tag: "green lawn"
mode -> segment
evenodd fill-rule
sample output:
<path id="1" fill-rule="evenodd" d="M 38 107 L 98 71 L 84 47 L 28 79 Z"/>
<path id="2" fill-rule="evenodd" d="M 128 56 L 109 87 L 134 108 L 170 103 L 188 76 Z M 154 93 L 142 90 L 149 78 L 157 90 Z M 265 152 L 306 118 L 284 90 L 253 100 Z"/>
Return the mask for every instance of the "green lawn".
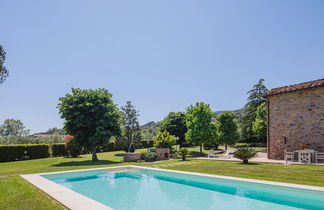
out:
<path id="1" fill-rule="evenodd" d="M 18 175 L 25 174 L 46 172 L 70 170 L 102 167 L 115 166 L 126 164 L 122 162 L 122 152 L 110 152 L 98 154 L 100 161 L 96 162 L 91 162 L 91 155 L 84 155 L 80 158 L 50 158 L 12 162 L 6 163 L 0 163 L 0 209 L 29 209 L 33 210 L 44 209 L 64 209 L 64 207 L 27 182 Z M 240 177 L 293 183 L 311 185 L 324 187 L 324 166 L 292 165 L 288 165 L 261 163 L 252 163 L 248 165 L 244 165 L 238 162 L 222 161 L 198 160 L 192 159 L 184 162 L 179 160 L 162 161 L 154 163 L 133 163 L 142 166 L 153 166 L 163 168 L 204 173 Z M 188 150 L 194 153 L 199 152 L 199 148 L 191 148 Z"/>

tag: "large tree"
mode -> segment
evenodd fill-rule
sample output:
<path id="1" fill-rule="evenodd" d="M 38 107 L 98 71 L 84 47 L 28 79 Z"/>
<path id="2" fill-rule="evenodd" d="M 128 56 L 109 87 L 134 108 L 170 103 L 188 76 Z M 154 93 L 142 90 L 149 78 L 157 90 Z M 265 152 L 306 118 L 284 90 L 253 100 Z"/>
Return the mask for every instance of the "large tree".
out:
<path id="1" fill-rule="evenodd" d="M 186 141 L 195 145 L 200 145 L 200 152 L 202 155 L 202 144 L 204 143 L 208 144 L 209 143 L 214 142 L 217 137 L 217 133 L 216 126 L 213 122 L 214 116 L 215 118 L 215 113 L 210 109 L 209 105 L 202 102 L 197 102 L 195 106 L 191 105 L 186 109 L 186 121 L 187 131 L 185 135 Z"/>
<path id="2" fill-rule="evenodd" d="M 3 48 L 1 44 L 0 47 L 0 84 L 2 84 L 6 79 L 9 75 L 9 71 L 7 69 L 4 65 L 4 63 L 6 59 L 6 53 Z"/>
<path id="3" fill-rule="evenodd" d="M 267 118 L 266 103 L 263 103 L 258 106 L 258 107 L 255 114 L 256 116 L 255 120 L 252 125 L 252 129 L 253 131 L 255 136 L 262 142 L 266 142 L 266 138 L 267 134 L 266 135 L 267 129 Z"/>
<path id="4" fill-rule="evenodd" d="M 252 124 L 255 120 L 256 115 L 255 114 L 257 108 L 260 104 L 265 102 L 265 100 L 262 96 L 267 90 L 267 89 L 263 83 L 264 83 L 264 79 L 260 79 L 257 84 L 255 84 L 251 90 L 247 92 L 249 94 L 248 99 L 248 101 L 244 108 L 240 118 L 241 136 L 244 139 L 250 139 L 254 136 L 253 133 Z"/>
<path id="5" fill-rule="evenodd" d="M 180 144 L 180 148 L 185 142 L 185 133 L 187 132 L 186 121 L 186 117 L 185 113 L 181 112 L 170 112 L 163 120 L 160 124 L 160 129 L 163 133 L 163 131 L 168 131 L 170 134 L 175 136 L 178 137 L 178 143 Z"/>
<path id="6" fill-rule="evenodd" d="M 237 143 L 239 139 L 239 136 L 237 124 L 235 120 L 235 116 L 234 113 L 230 112 L 223 112 L 217 116 L 217 124 L 216 122 L 217 127 L 218 139 L 218 143 L 221 144 L 225 145 L 225 150 L 227 150 L 227 145 L 235 145 L 235 143 Z"/>
<path id="7" fill-rule="evenodd" d="M 136 148 L 137 147 L 138 147 L 142 138 L 141 135 L 138 118 L 137 117 L 139 116 L 138 112 L 132 104 L 131 101 L 127 101 L 125 106 L 121 106 L 122 114 L 122 134 L 120 137 L 116 138 L 116 142 L 117 146 L 127 152 L 134 152 Z"/>
<path id="8" fill-rule="evenodd" d="M 25 128 L 23 122 L 18 119 L 17 120 L 13 119 L 6 119 L 2 125 L 0 127 L 0 136 L 26 136 L 29 134 L 30 130 Z"/>
<path id="9" fill-rule="evenodd" d="M 92 151 L 92 161 L 98 160 L 96 152 L 97 147 L 107 142 L 113 136 L 117 136 L 121 134 L 120 119 L 120 111 L 115 103 L 113 103 L 112 96 L 106 89 L 98 89 L 94 90 L 90 89 L 86 90 L 82 90 L 77 88 L 72 88 L 72 94 L 67 94 L 59 99 L 60 101 L 58 107 L 62 118 L 65 120 L 64 127 L 68 134 L 73 136 L 78 143 L 85 148 Z"/>

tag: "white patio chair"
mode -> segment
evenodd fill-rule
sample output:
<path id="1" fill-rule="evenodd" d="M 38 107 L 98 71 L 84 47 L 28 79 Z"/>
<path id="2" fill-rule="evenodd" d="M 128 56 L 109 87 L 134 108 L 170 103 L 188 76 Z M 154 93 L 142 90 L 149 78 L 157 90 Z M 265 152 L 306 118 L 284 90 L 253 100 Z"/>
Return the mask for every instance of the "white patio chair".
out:
<path id="1" fill-rule="evenodd" d="M 213 150 L 209 150 L 208 153 L 208 158 L 213 157 L 215 157 L 215 151 Z"/>
<path id="2" fill-rule="evenodd" d="M 233 153 L 233 151 L 228 149 L 219 157 L 222 158 L 227 159 L 231 159 L 232 155 L 231 157 L 231 153 Z"/>
<path id="3" fill-rule="evenodd" d="M 299 162 L 305 162 L 309 164 L 311 161 L 311 152 L 307 150 L 299 150 L 298 159 L 299 157 Z"/>
<path id="4" fill-rule="evenodd" d="M 286 148 L 284 151 L 284 157 L 287 165 L 289 159 L 289 161 L 294 161 L 294 153 L 292 152 L 287 152 Z"/>
<path id="5" fill-rule="evenodd" d="M 324 153 L 316 152 L 315 155 L 315 163 L 318 163 L 318 160 L 323 160 L 324 162 Z"/>

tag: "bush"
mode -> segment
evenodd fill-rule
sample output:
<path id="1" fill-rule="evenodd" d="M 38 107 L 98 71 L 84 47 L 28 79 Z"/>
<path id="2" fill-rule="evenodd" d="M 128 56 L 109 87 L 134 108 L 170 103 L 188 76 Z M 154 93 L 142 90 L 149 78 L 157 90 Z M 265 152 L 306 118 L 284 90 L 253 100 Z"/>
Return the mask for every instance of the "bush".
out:
<path id="1" fill-rule="evenodd" d="M 66 150 L 67 150 L 70 157 L 78 157 L 81 153 L 81 148 L 79 144 L 74 140 L 72 136 L 67 135 L 67 137 L 66 135 L 64 139 Z"/>
<path id="2" fill-rule="evenodd" d="M 247 147 L 243 148 L 238 148 L 234 153 L 234 157 L 239 159 L 243 160 L 243 163 L 246 164 L 248 163 L 248 160 L 256 156 L 257 152 L 252 148 L 248 148 Z"/>
<path id="3" fill-rule="evenodd" d="M 45 158 L 49 157 L 50 153 L 49 152 L 49 145 L 43 144 L 27 144 L 25 145 L 0 145 L 0 162 L 5 162 L 18 160 L 25 159 L 30 159 Z"/>
<path id="4" fill-rule="evenodd" d="M 146 152 L 142 152 L 142 159 L 146 161 L 147 162 L 152 162 L 156 160 L 157 158 L 157 154 L 155 152 L 147 151 Z"/>
<path id="5" fill-rule="evenodd" d="M 53 144 L 51 147 L 52 151 L 52 155 L 53 157 L 66 156 L 68 155 L 68 151 L 67 151 L 64 143 L 56 143 L 58 144 Z"/>
<path id="6" fill-rule="evenodd" d="M 186 157 L 187 153 L 188 155 L 188 150 L 185 148 L 180 148 L 178 154 L 179 152 L 179 154 L 182 158 L 183 161 L 185 161 Z"/>
<path id="7" fill-rule="evenodd" d="M 169 132 L 165 131 L 163 132 L 159 132 L 155 138 L 154 139 L 154 146 L 157 148 L 170 148 L 170 150 L 175 143 L 175 139 L 174 136 L 169 134 Z"/>

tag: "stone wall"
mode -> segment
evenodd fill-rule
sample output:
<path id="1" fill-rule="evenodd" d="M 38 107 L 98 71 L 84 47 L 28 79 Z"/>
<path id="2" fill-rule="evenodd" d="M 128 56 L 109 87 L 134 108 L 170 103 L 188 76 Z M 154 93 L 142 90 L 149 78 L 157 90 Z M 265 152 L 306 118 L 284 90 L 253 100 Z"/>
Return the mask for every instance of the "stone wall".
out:
<path id="1" fill-rule="evenodd" d="M 124 162 L 138 162 L 141 158 L 141 154 L 139 153 L 125 153 L 124 156 Z"/>
<path id="2" fill-rule="evenodd" d="M 312 89 L 307 89 L 294 92 L 285 93 L 268 97 L 268 158 L 273 159 L 284 159 L 284 149 L 286 148 L 288 152 L 302 149 L 303 145 L 308 144 L 308 148 L 324 152 L 324 86 Z"/>

